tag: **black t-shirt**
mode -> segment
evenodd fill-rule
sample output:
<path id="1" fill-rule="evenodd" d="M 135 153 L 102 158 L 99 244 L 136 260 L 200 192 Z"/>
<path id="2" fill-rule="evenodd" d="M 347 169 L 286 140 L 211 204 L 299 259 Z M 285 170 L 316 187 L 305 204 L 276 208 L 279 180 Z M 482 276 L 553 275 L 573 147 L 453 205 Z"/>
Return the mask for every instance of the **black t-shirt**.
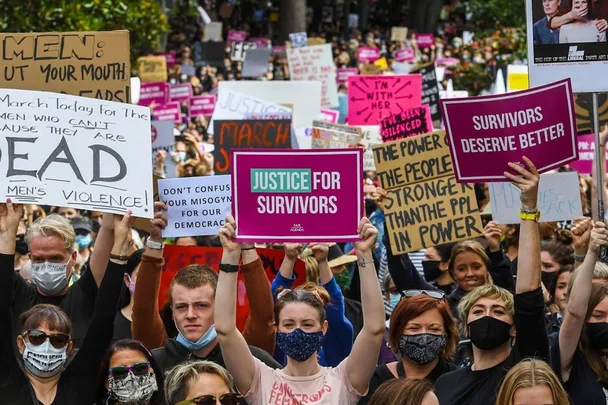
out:
<path id="1" fill-rule="evenodd" d="M 113 340 L 115 341 L 123 339 L 132 339 L 132 335 L 131 328 L 132 322 L 124 316 L 121 310 L 118 310 L 115 317 L 114 326 L 114 333 Z"/>
<path id="2" fill-rule="evenodd" d="M 503 379 L 509 370 L 522 359 L 529 357 L 549 358 L 548 340 L 544 320 L 544 302 L 541 288 L 533 291 L 515 295 L 515 314 L 514 318 L 517 334 L 514 346 L 509 357 L 501 363 L 489 369 L 477 371 L 472 371 L 471 366 L 445 374 L 438 379 L 435 385 L 435 392 L 441 405 L 486 405 L 494 403 Z"/>
<path id="3" fill-rule="evenodd" d="M 562 381 L 561 368 L 561 356 L 558 338 L 552 348 L 552 366 L 570 396 L 573 405 L 604 405 L 608 404 L 608 392 L 604 392 L 602 385 L 597 380 L 597 375 L 590 366 L 583 352 L 577 349 L 573 357 L 570 375 L 568 382 Z"/>

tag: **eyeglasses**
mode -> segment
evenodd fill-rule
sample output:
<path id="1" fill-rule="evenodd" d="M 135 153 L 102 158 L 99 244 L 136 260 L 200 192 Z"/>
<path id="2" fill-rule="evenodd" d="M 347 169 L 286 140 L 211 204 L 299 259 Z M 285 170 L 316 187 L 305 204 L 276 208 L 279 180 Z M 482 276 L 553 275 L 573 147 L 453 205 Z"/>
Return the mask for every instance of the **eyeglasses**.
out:
<path id="1" fill-rule="evenodd" d="M 122 379 L 126 378 L 130 371 L 136 376 L 143 376 L 149 373 L 150 362 L 141 362 L 135 364 L 131 366 L 121 366 L 113 367 L 109 369 L 109 374 L 116 379 Z"/>
<path id="2" fill-rule="evenodd" d="M 31 344 L 35 346 L 39 346 L 43 344 L 48 338 L 51 344 L 54 348 L 59 349 L 63 348 L 69 343 L 70 339 L 70 335 L 62 333 L 46 334 L 45 332 L 38 330 L 27 330 L 22 336 L 27 336 L 28 340 Z"/>
<path id="3" fill-rule="evenodd" d="M 243 396 L 239 394 L 232 393 L 228 393 L 218 397 L 211 395 L 203 395 L 189 400 L 185 400 L 177 403 L 176 405 L 216 405 L 218 400 L 221 405 L 238 405 L 242 403 Z"/>
<path id="4" fill-rule="evenodd" d="M 412 290 L 406 290 L 402 292 L 402 295 L 407 298 L 410 298 L 419 295 L 424 294 L 432 298 L 439 299 L 439 300 L 444 298 L 445 294 L 445 293 L 441 291 L 427 290 L 422 290 L 414 289 Z"/>

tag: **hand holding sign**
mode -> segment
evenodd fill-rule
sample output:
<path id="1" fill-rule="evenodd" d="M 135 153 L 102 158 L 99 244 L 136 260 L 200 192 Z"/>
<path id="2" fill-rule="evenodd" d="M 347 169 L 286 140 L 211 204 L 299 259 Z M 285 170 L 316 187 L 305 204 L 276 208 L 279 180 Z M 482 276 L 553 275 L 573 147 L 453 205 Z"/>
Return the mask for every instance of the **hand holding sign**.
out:
<path id="1" fill-rule="evenodd" d="M 571 232 L 573 240 L 573 247 L 575 251 L 575 254 L 585 255 L 588 249 L 588 248 L 592 226 L 591 218 L 585 217 L 579 217 L 574 220 Z"/>
<path id="2" fill-rule="evenodd" d="M 377 187 L 375 192 L 372 195 L 372 197 L 377 206 L 380 210 L 384 212 L 384 201 L 383 201 L 387 196 L 387 192 L 383 189 L 379 187 Z"/>
<path id="3" fill-rule="evenodd" d="M 132 228 L 136 218 L 131 216 L 132 212 L 130 210 L 123 216 L 114 214 L 114 245 L 112 249 L 112 254 L 119 256 L 128 256 L 132 245 L 133 245 L 132 232 Z"/>
<path id="4" fill-rule="evenodd" d="M 502 235 L 502 231 L 496 222 L 491 221 L 484 227 L 483 235 L 487 242 L 491 252 L 497 252 L 500 248 L 500 244 Z"/>
<path id="5" fill-rule="evenodd" d="M 224 225 L 220 228 L 219 235 L 221 243 L 225 253 L 232 254 L 240 254 L 241 249 L 241 245 L 233 240 L 236 234 L 237 225 L 235 220 L 232 215 L 227 215 Z M 221 260 L 224 262 L 224 259 Z"/>
<path id="6" fill-rule="evenodd" d="M 162 234 L 163 231 L 167 225 L 168 221 L 167 216 L 165 212 L 168 208 L 165 202 L 155 202 L 154 207 L 154 218 L 150 221 L 151 225 L 150 240 L 157 242 L 162 242 L 163 239 Z"/>
<path id="7" fill-rule="evenodd" d="M 513 162 L 509 163 L 509 167 L 520 174 L 518 175 L 514 175 L 510 173 L 506 172 L 504 174 L 513 184 L 521 190 L 521 195 L 522 209 L 533 210 L 537 208 L 538 188 L 540 176 L 535 166 L 530 159 L 524 156 L 523 159 L 529 169 L 527 170 L 518 164 Z"/>
<path id="8" fill-rule="evenodd" d="M 8 198 L 6 204 L 0 204 L 0 253 L 5 254 L 14 254 L 15 250 L 15 240 L 19 225 L 23 215 L 23 206 L 20 204 L 15 204 Z"/>
<path id="9" fill-rule="evenodd" d="M 359 236 L 361 240 L 359 242 L 355 242 L 355 248 L 358 255 L 363 255 L 370 254 L 375 247 L 378 234 L 377 230 L 371 223 L 368 218 L 364 217 L 360 221 L 358 229 Z"/>
<path id="10" fill-rule="evenodd" d="M 313 243 L 315 244 L 310 244 L 309 247 L 313 253 L 314 256 L 318 263 L 322 261 L 327 260 L 329 248 L 329 244 L 323 243 Z"/>
<path id="11" fill-rule="evenodd" d="M 600 247 L 604 246 L 608 246 L 608 230 L 606 229 L 606 225 L 602 222 L 594 222 L 594 226 L 591 232 L 590 243 L 589 248 L 589 252 L 595 254 L 595 255 L 599 254 Z"/>
<path id="12" fill-rule="evenodd" d="M 284 245 L 285 257 L 290 260 L 296 260 L 299 254 L 302 250 L 303 245 L 300 243 L 285 243 Z"/>

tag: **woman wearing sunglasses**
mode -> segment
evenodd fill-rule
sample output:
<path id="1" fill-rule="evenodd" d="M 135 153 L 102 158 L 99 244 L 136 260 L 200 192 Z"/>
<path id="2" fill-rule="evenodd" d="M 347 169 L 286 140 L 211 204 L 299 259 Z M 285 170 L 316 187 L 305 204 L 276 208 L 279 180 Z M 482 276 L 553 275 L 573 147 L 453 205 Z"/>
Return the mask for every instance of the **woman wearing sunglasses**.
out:
<path id="1" fill-rule="evenodd" d="M 234 380 L 227 370 L 215 363 L 208 361 L 195 361 L 178 365 L 166 373 L 166 405 L 247 405 L 242 396 L 236 390 Z"/>
<path id="2" fill-rule="evenodd" d="M 109 263 L 96 297 L 94 313 L 81 347 L 69 364 L 65 366 L 73 347 L 71 336 L 72 326 L 70 319 L 63 311 L 54 305 L 39 304 L 20 315 L 20 333 L 16 340 L 19 356 L 15 356 L 13 339 L 11 334 L 10 317 L 11 290 L 6 294 L 0 295 L 0 336 L 0 404 L 5 405 L 59 405 L 92 404 L 95 400 L 95 392 L 100 363 L 112 339 L 114 318 L 126 263 L 125 259 L 131 244 L 131 219 L 129 213 L 123 217 L 114 216 L 114 242 Z M 14 271 L 7 271 L 6 264 L 13 261 L 16 229 L 23 212 L 21 207 L 10 202 L 0 205 L 0 223 L 0 273 L 0 283 L 12 284 L 16 276 Z"/>
<path id="3" fill-rule="evenodd" d="M 123 405 L 127 404 L 150 405 L 162 405 L 164 400 L 163 373 L 147 348 L 140 342 L 132 340 L 119 340 L 110 346 L 102 363 L 97 394 L 97 405 Z"/>

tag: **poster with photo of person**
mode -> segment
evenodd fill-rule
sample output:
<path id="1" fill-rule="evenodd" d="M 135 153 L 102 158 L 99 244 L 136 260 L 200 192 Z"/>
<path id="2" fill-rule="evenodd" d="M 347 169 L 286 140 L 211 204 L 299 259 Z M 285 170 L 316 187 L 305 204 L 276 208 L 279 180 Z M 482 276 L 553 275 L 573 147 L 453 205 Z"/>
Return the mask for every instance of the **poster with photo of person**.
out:
<path id="1" fill-rule="evenodd" d="M 530 86 L 534 87 L 565 78 L 571 78 L 575 93 L 608 91 L 608 83 L 605 79 L 605 74 L 608 68 L 608 44 L 607 40 L 608 18 L 608 0 L 526 0 L 527 14 L 527 32 L 530 75 Z"/>

